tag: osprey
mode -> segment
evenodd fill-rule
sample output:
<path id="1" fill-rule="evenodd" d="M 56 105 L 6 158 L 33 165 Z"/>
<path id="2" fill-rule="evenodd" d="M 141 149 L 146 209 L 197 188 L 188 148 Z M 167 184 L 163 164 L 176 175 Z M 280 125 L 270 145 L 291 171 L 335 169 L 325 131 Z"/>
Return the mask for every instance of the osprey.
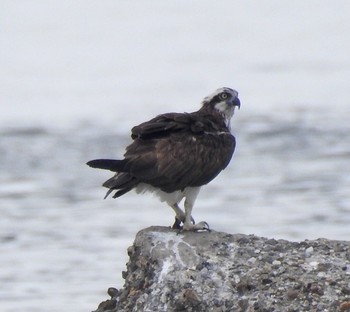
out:
<path id="1" fill-rule="evenodd" d="M 230 121 L 236 107 L 240 108 L 240 101 L 238 97 L 238 92 L 230 88 L 225 87 L 217 90 L 202 101 L 202 106 L 198 111 L 190 113 L 168 113 L 159 115 L 152 119 L 132 128 L 131 135 L 133 142 L 127 147 L 123 160 L 103 159 L 92 160 L 87 163 L 90 167 L 110 170 L 116 174 L 102 185 L 109 189 L 105 197 L 115 190 L 113 198 L 117 198 L 133 189 L 138 193 L 150 191 L 158 195 L 161 201 L 167 203 L 175 212 L 175 221 L 173 228 L 196 231 L 197 230 L 209 230 L 208 224 L 204 221 L 195 224 L 192 214 L 194 203 L 201 187 L 215 178 L 229 163 L 234 152 L 236 143 L 235 138 L 230 131 Z M 179 204 L 184 199 L 184 210 L 180 209 Z"/>

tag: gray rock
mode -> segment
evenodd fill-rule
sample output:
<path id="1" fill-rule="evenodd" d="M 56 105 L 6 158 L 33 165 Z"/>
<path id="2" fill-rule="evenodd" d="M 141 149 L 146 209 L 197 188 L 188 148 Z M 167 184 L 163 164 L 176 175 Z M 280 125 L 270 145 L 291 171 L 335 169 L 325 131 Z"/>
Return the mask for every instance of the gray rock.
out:
<path id="1" fill-rule="evenodd" d="M 122 273 L 126 281 L 123 289 L 110 288 L 108 292 L 111 298 L 101 303 L 96 311 L 100 312 L 131 311 L 211 311 L 215 312 L 228 311 L 275 311 L 323 311 L 350 311 L 350 242 L 319 239 L 311 241 L 295 242 L 263 238 L 252 235 L 232 234 L 217 232 L 185 232 L 181 233 L 166 227 L 152 227 L 139 231 L 133 245 L 127 249 L 130 259 L 127 265 L 127 271 Z"/>

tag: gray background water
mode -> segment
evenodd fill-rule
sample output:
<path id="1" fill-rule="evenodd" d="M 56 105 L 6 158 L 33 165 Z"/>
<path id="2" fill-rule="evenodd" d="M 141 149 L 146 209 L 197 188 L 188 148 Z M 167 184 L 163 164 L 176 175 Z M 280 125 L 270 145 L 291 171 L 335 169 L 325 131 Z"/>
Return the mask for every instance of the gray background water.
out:
<path id="1" fill-rule="evenodd" d="M 108 286 L 122 287 L 121 273 L 127 260 L 126 249 L 131 244 L 137 231 L 151 225 L 170 225 L 173 221 L 173 211 L 155 198 L 130 193 L 117 200 L 102 200 L 105 190 L 99 186 L 111 173 L 89 169 L 84 162 L 97 157 L 120 157 L 130 140 L 129 133 L 131 127 L 160 113 L 171 111 L 196 111 L 203 97 L 222 85 L 232 87 L 240 92 L 242 107 L 234 117 L 232 127 L 238 142 L 236 152 L 230 166 L 200 193 L 194 212 L 195 220 L 207 220 L 214 230 L 296 240 L 325 238 L 350 240 L 350 137 L 350 87 L 350 2 L 346 1 L 152 1 L 0 1 L 0 109 L 0 297 L 1 311 L 48 311 L 91 311 L 104 297 Z"/>

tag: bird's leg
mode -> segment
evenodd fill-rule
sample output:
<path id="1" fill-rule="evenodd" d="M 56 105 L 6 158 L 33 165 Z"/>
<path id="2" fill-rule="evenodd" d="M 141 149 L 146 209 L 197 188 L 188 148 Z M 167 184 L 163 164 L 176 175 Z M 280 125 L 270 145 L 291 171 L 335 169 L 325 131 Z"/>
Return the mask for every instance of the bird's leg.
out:
<path id="1" fill-rule="evenodd" d="M 196 224 L 191 222 L 193 218 L 192 217 L 191 215 L 195 200 L 199 192 L 199 188 L 192 188 L 188 190 L 186 198 L 184 203 L 185 211 L 185 219 L 183 227 L 184 232 L 185 231 L 189 231 L 206 230 L 210 231 L 208 223 L 204 221 L 200 222 Z"/>
<path id="2" fill-rule="evenodd" d="M 185 220 L 185 214 L 181 208 L 179 207 L 177 203 L 170 205 L 173 209 L 174 210 L 176 215 L 175 217 L 175 221 L 172 227 L 174 229 L 181 229 L 181 222 L 184 222 Z"/>
<path id="3" fill-rule="evenodd" d="M 184 223 L 186 218 L 185 214 L 181 208 L 179 207 L 177 203 L 170 205 L 173 209 L 174 210 L 176 215 L 175 217 L 175 221 L 172 227 L 174 229 L 182 229 L 181 224 L 181 222 Z M 195 223 L 195 222 L 191 215 L 191 221 L 194 225 Z"/>
<path id="4" fill-rule="evenodd" d="M 171 228 L 173 229 L 180 230 L 182 229 L 181 222 L 176 216 L 175 219 L 174 223 Z"/>

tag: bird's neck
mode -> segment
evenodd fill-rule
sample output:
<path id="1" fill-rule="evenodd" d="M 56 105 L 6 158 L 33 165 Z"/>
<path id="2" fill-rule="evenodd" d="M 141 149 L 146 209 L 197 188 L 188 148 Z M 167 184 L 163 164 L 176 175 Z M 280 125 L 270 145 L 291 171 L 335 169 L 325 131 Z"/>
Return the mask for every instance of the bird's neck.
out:
<path id="1" fill-rule="evenodd" d="M 202 114 L 208 116 L 205 118 L 208 118 L 212 120 L 217 124 L 222 127 L 224 127 L 231 131 L 231 118 L 233 114 L 226 114 L 225 112 L 217 110 L 216 108 L 213 108 L 203 105 L 201 109 L 198 112 Z"/>

